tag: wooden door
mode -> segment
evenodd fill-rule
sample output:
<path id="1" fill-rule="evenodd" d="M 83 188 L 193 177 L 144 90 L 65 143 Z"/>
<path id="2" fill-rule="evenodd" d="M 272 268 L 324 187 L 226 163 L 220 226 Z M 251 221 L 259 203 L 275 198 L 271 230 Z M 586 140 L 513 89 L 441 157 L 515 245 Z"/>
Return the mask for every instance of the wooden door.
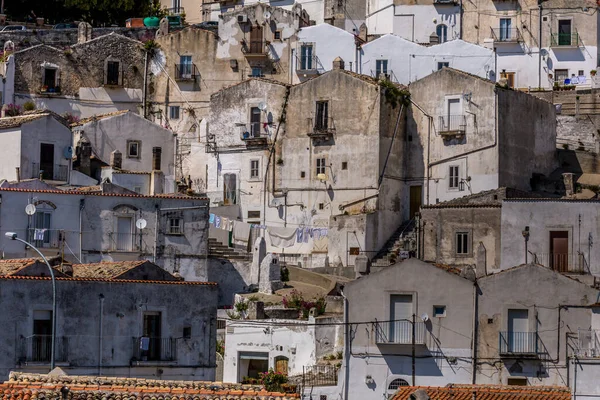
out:
<path id="1" fill-rule="evenodd" d="M 409 217 L 412 219 L 419 211 L 422 204 L 422 186 L 421 185 L 417 186 L 410 186 L 410 210 Z"/>
<path id="2" fill-rule="evenodd" d="M 569 260 L 569 238 L 568 231 L 552 231 L 550 234 L 550 267 L 556 271 L 561 272 L 568 272 Z"/>

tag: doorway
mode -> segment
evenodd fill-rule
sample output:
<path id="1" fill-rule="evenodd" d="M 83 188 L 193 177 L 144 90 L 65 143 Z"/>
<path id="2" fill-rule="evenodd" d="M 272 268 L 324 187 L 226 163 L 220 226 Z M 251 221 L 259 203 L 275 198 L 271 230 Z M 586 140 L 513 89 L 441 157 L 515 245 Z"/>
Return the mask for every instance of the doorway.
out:
<path id="1" fill-rule="evenodd" d="M 422 204 L 422 185 L 416 186 L 410 186 L 410 204 L 409 217 L 410 219 L 414 218 L 419 211 Z"/>
<path id="2" fill-rule="evenodd" d="M 116 250 L 123 251 L 132 251 L 133 236 L 132 233 L 132 217 L 117 217 L 117 227 Z"/>
<path id="3" fill-rule="evenodd" d="M 238 381 L 242 382 L 246 379 L 250 378 L 257 379 L 259 378 L 259 373 L 268 372 L 269 366 L 269 353 L 257 352 L 240 352 L 238 358 L 238 363 L 239 367 L 238 374 Z"/>
<path id="4" fill-rule="evenodd" d="M 54 144 L 40 143 L 40 165 L 39 167 L 42 172 L 42 178 L 48 180 L 52 180 L 54 175 L 53 173 L 54 169 Z"/>
<path id="5" fill-rule="evenodd" d="M 390 320 L 389 343 L 395 343 L 406 344 L 412 342 L 412 325 L 411 323 L 413 311 L 413 295 L 391 295 L 390 302 Z"/>
<path id="6" fill-rule="evenodd" d="M 558 42 L 559 46 L 570 46 L 572 41 L 572 21 L 569 19 L 565 19 L 561 20 L 558 20 Z"/>
<path id="7" fill-rule="evenodd" d="M 550 231 L 550 268 L 558 272 L 568 272 L 569 262 L 569 231 Z"/>
<path id="8" fill-rule="evenodd" d="M 52 312 L 44 310 L 35 310 L 33 313 L 33 334 L 31 341 L 30 349 L 31 353 L 30 360 L 36 362 L 45 362 L 50 361 L 51 355 L 52 322 Z"/>
<path id="9" fill-rule="evenodd" d="M 529 329 L 528 314 L 528 310 L 524 309 L 508 309 L 508 350 L 512 353 L 525 353 L 529 352 L 529 337 L 528 333 Z"/>
<path id="10" fill-rule="evenodd" d="M 161 359 L 161 312 L 145 312 L 143 316 L 143 336 L 147 341 L 147 345 L 143 345 L 141 353 L 142 360 L 155 361 Z"/>

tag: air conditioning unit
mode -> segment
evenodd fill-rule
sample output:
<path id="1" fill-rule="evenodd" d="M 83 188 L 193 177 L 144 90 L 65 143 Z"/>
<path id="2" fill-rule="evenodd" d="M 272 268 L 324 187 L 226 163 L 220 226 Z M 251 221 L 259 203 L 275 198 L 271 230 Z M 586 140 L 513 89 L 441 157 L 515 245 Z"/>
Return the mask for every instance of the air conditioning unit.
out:
<path id="1" fill-rule="evenodd" d="M 247 15 L 243 14 L 239 15 L 238 14 L 237 19 L 238 23 L 246 23 L 248 19 Z"/>

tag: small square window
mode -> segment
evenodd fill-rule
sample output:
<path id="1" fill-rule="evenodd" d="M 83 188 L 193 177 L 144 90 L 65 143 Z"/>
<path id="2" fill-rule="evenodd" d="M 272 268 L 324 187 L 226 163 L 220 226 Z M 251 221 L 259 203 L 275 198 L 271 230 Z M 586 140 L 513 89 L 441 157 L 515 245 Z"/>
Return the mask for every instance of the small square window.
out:
<path id="1" fill-rule="evenodd" d="M 319 206 L 319 210 L 324 210 L 324 203 L 319 203 L 318 208 Z"/>
<path id="2" fill-rule="evenodd" d="M 169 218 L 168 233 L 174 235 L 178 235 L 182 234 L 182 220 L 179 218 Z"/>
<path id="3" fill-rule="evenodd" d="M 139 186 L 134 186 L 134 192 L 139 193 L 137 194 L 141 194 L 141 187 Z"/>
<path id="4" fill-rule="evenodd" d="M 281 31 L 275 31 L 274 34 L 274 39 L 277 40 L 281 40 Z"/>
<path id="5" fill-rule="evenodd" d="M 455 239 L 455 246 L 456 254 L 459 255 L 466 255 L 470 253 L 470 247 L 469 242 L 470 236 L 469 232 L 456 232 Z"/>
<path id="6" fill-rule="evenodd" d="M 262 77 L 263 75 L 263 71 L 262 67 L 252 67 L 251 70 L 251 76 L 254 77 Z"/>
<path id="7" fill-rule="evenodd" d="M 250 179 L 258 179 L 259 177 L 259 160 L 251 160 L 250 163 Z"/>
<path id="8" fill-rule="evenodd" d="M 523 378 L 520 377 L 516 378 L 508 378 L 507 380 L 507 384 L 510 386 L 527 386 L 527 378 Z"/>
<path id="9" fill-rule="evenodd" d="M 183 328 L 183 338 L 186 339 L 190 339 L 191 337 L 191 327 L 187 326 Z"/>
<path id="10" fill-rule="evenodd" d="M 584 71 L 583 70 L 579 70 L 578 72 L 578 76 L 584 76 Z"/>
<path id="11" fill-rule="evenodd" d="M 114 86 L 119 85 L 120 65 L 121 64 L 117 61 L 108 61 L 107 63 L 106 78 L 106 84 L 108 85 L 112 85 Z"/>
<path id="12" fill-rule="evenodd" d="M 140 144 L 142 144 L 138 141 L 128 141 L 127 144 L 127 156 L 130 158 L 139 158 L 140 156 Z"/>
<path id="13" fill-rule="evenodd" d="M 257 219 L 261 217 L 261 212 L 259 211 L 247 211 L 247 218 L 250 219 Z"/>
<path id="14" fill-rule="evenodd" d="M 445 317 L 446 315 L 446 306 L 435 306 L 434 304 L 433 309 L 433 317 L 436 318 Z"/>
<path id="15" fill-rule="evenodd" d="M 344 161 L 343 163 L 342 161 L 342 170 L 346 170 L 348 169 L 347 166 L 348 168 L 348 163 Z"/>
<path id="16" fill-rule="evenodd" d="M 449 67 L 449 62 L 438 62 L 437 65 L 437 70 L 440 70 L 445 67 Z"/>
<path id="17" fill-rule="evenodd" d="M 303 178 L 307 177 L 306 176 L 306 175 L 305 171 L 301 171 L 300 173 L 300 177 Z"/>
<path id="18" fill-rule="evenodd" d="M 170 119 L 172 120 L 176 120 L 180 118 L 180 107 L 178 106 L 170 106 L 169 111 Z"/>

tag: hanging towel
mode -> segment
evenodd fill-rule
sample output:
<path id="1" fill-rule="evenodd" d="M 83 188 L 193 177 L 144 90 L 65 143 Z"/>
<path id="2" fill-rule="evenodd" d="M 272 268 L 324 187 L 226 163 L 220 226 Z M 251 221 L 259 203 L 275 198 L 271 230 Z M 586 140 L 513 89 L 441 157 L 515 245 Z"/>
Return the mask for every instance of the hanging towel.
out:
<path id="1" fill-rule="evenodd" d="M 296 239 L 297 243 L 302 243 L 304 238 L 304 227 L 303 229 L 302 227 L 297 229 Z"/>
<path id="2" fill-rule="evenodd" d="M 227 229 L 229 222 L 228 218 L 224 217 L 221 217 L 221 223 L 220 228 L 224 230 L 229 230 Z"/>
<path id="3" fill-rule="evenodd" d="M 292 247 L 295 243 L 297 229 L 293 228 L 289 228 L 277 227 L 279 228 L 268 227 L 267 230 L 270 237 L 272 246 L 282 248 Z"/>
<path id="4" fill-rule="evenodd" d="M 215 218 L 215 227 L 217 228 L 221 228 L 221 217 L 216 215 Z"/>
<path id="5" fill-rule="evenodd" d="M 238 240 L 244 242 L 248 242 L 250 234 L 250 230 L 251 230 L 250 226 L 251 225 L 244 222 L 238 221 L 234 221 L 233 224 L 233 236 L 234 240 Z"/>
<path id="6" fill-rule="evenodd" d="M 144 351 L 146 351 L 149 349 L 149 345 L 150 339 L 149 337 L 141 337 L 140 340 L 140 349 Z"/>
<path id="7" fill-rule="evenodd" d="M 215 220 L 215 214 L 211 214 L 213 213 L 209 214 L 209 222 L 210 224 L 214 224 Z"/>
<path id="8" fill-rule="evenodd" d="M 34 240 L 39 241 L 43 241 L 46 229 L 35 229 L 34 234 Z"/>
<path id="9" fill-rule="evenodd" d="M 304 243 L 308 243 L 310 237 L 312 237 L 312 228 L 310 228 L 306 227 L 305 229 L 304 227 L 303 241 Z"/>

